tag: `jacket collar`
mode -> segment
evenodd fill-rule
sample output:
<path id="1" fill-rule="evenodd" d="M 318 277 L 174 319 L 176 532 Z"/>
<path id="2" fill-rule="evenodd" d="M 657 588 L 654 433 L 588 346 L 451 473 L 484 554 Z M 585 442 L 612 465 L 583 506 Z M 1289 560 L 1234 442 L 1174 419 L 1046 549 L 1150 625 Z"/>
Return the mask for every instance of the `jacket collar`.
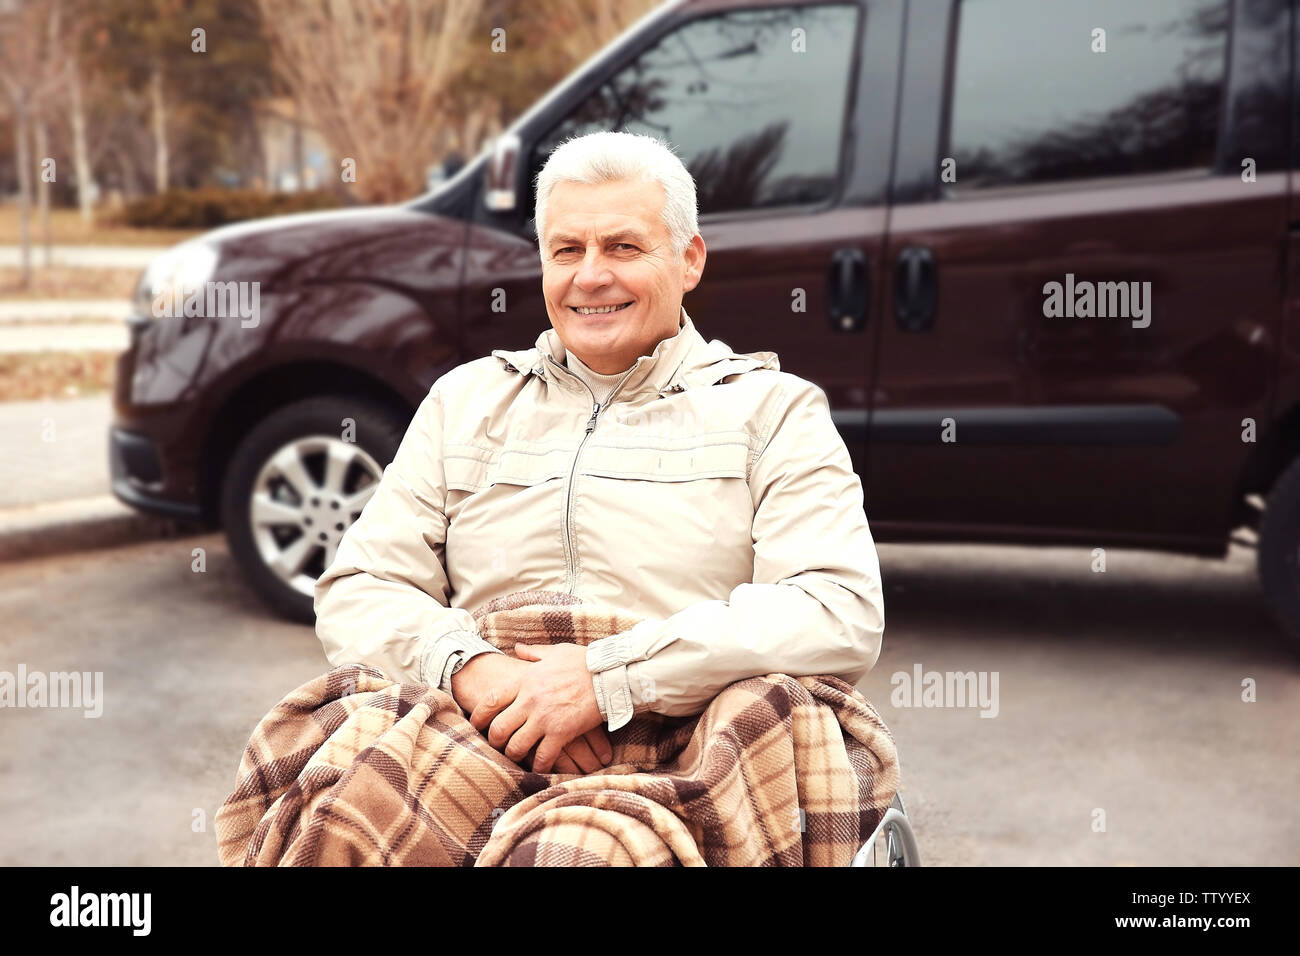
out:
<path id="1" fill-rule="evenodd" d="M 677 333 L 658 342 L 651 353 L 637 358 L 628 377 L 619 389 L 615 398 L 621 402 L 641 393 L 663 394 L 701 385 L 710 385 L 729 375 L 760 368 L 779 370 L 779 360 L 774 352 L 737 353 L 717 338 L 707 344 L 682 306 Z M 506 367 L 526 375 L 533 374 L 550 383 L 568 381 L 577 386 L 577 378 L 564 365 L 566 349 L 553 327 L 539 334 L 534 348 L 515 351 L 496 348 L 490 354 L 502 359 Z"/>

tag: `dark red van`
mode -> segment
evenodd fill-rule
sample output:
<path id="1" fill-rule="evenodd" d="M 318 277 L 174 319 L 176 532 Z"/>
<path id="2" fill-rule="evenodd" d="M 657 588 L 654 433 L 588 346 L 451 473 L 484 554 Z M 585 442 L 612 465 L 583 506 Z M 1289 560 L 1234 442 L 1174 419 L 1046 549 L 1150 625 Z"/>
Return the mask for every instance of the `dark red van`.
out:
<path id="1" fill-rule="evenodd" d="M 526 348 L 547 325 L 532 217 L 532 177 L 561 138 L 599 128 L 651 133 L 670 141 L 696 177 L 708 262 L 704 281 L 684 302 L 702 333 L 742 351 L 775 350 L 785 368 L 824 387 L 863 482 L 868 515 L 877 540 L 1007 541 L 1144 547 L 1222 556 L 1236 528 L 1257 529 L 1261 578 L 1290 636 L 1300 643 L 1300 272 L 1296 31 L 1292 0 L 1087 0 L 1066 4 L 1023 0 L 681 0 L 657 9 L 576 71 L 435 192 L 396 206 L 285 217 L 220 229 L 171 251 L 142 277 L 131 347 L 120 359 L 111 448 L 114 493 L 137 508 L 220 524 L 254 585 L 279 611 L 310 621 L 313 584 L 397 447 L 415 407 L 442 372 L 501 347 Z M 217 288 L 202 310 L 157 310 L 152 291 L 171 283 Z"/>

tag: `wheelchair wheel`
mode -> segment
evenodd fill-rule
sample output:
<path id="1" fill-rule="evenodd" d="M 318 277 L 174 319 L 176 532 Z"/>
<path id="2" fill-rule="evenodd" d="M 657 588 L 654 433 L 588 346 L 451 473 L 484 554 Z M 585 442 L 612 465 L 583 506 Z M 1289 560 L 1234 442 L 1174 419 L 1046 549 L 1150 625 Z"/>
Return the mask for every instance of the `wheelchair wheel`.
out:
<path id="1" fill-rule="evenodd" d="M 921 865 L 919 851 L 913 830 L 907 817 L 900 793 L 894 799 L 869 840 L 862 845 L 850 864 L 854 867 L 888 866 L 896 867 Z"/>

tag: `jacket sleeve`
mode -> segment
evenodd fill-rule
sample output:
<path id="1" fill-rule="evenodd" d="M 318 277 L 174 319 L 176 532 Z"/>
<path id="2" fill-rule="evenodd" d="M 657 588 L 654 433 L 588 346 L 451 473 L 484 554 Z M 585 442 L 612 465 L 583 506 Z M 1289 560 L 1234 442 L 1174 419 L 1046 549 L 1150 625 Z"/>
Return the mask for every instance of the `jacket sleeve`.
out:
<path id="1" fill-rule="evenodd" d="M 587 655 L 600 712 L 614 731 L 637 713 L 652 711 L 673 717 L 700 713 L 725 686 L 747 677 L 780 672 L 791 676 L 832 675 L 856 685 L 878 661 L 884 627 L 883 595 L 877 554 L 864 510 L 863 488 L 832 418 L 824 391 L 812 383 L 792 377 L 781 385 L 790 390 L 766 431 L 768 437 L 750 470 L 749 484 L 754 505 L 752 532 L 754 552 L 753 582 L 737 585 L 725 600 L 701 600 L 664 619 L 645 619 L 627 631 L 590 643 Z"/>
<path id="2" fill-rule="evenodd" d="M 450 693 L 450 673 L 478 653 L 501 652 L 480 637 L 470 611 L 449 606 L 450 587 L 444 564 L 447 521 L 445 514 L 446 484 L 442 460 L 443 409 L 436 382 L 417 410 L 392 462 L 385 469 L 378 487 L 340 543 L 334 560 L 316 582 L 314 594 L 316 630 L 330 664 L 361 663 L 373 665 L 395 680 L 430 684 Z"/>

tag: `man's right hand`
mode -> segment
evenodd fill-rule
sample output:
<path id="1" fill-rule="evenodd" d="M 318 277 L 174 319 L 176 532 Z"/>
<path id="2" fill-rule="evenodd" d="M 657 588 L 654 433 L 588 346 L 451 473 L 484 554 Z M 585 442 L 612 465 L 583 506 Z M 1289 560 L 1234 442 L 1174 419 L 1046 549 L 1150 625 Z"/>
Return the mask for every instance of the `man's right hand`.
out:
<path id="1" fill-rule="evenodd" d="M 466 714 L 470 714 L 492 694 L 508 703 L 515 700 L 524 668 L 528 667 L 531 663 L 503 653 L 482 653 L 472 658 L 451 677 L 452 696 Z"/>
<path id="2" fill-rule="evenodd" d="M 452 696 L 481 733 L 486 731 L 494 717 L 512 703 L 517 696 L 524 669 L 536 664 L 507 654 L 486 653 L 475 656 L 451 677 Z M 556 773 L 592 774 L 606 764 L 599 755 L 612 753 L 604 727 L 597 727 L 568 742 L 553 768 Z"/>

